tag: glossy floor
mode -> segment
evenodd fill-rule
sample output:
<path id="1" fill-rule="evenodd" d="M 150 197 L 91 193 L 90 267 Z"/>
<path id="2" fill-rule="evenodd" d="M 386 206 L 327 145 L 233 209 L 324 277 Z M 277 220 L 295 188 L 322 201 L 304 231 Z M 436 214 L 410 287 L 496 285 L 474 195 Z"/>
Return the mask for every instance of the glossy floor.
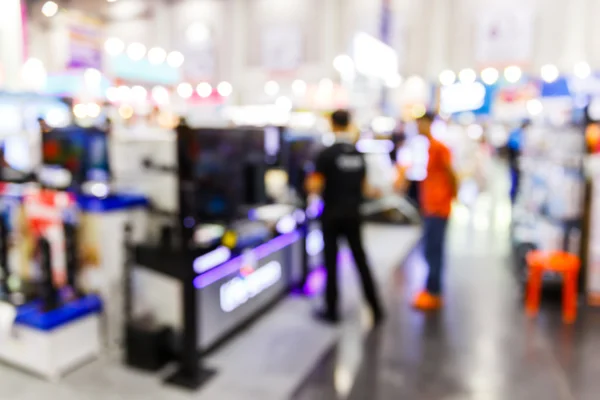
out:
<path id="1" fill-rule="evenodd" d="M 188 399 L 211 400 L 287 400 L 328 351 L 337 343 L 349 343 L 346 360 L 352 361 L 345 364 L 357 370 L 361 360 L 358 356 L 368 321 L 360 307 L 361 299 L 355 272 L 350 266 L 351 261 L 347 251 L 342 251 L 341 282 L 346 320 L 339 328 L 322 325 L 311 318 L 312 309 L 320 302 L 320 297 L 309 299 L 291 296 L 280 303 L 247 330 L 209 357 L 206 363 L 217 370 L 217 375 L 198 392 L 186 393 L 163 385 L 159 376 L 140 373 L 124 367 L 119 360 L 105 357 L 70 374 L 58 383 L 48 383 L 0 363 L 0 400 L 36 400 L 42 398 L 56 400 L 184 400 Z M 420 227 L 365 226 L 365 239 L 374 274 L 381 286 L 385 284 L 389 277 L 418 241 L 420 236 Z"/>
<path id="2" fill-rule="evenodd" d="M 357 374 L 349 374 L 345 362 L 348 350 L 342 342 L 327 356 L 296 394 L 295 400 L 343 399 L 386 400 L 408 399 L 413 400 L 591 400 L 600 399 L 600 311 L 582 309 L 576 325 L 562 325 L 559 304 L 545 300 L 545 308 L 536 320 L 528 320 L 523 313 L 521 289 L 516 283 L 509 256 L 508 228 L 510 207 L 504 200 L 496 201 L 497 196 L 483 195 L 472 209 L 456 208 L 451 225 L 448 246 L 445 308 L 439 313 L 426 315 L 409 308 L 409 298 L 423 281 L 424 264 L 420 251 L 415 251 L 397 272 L 386 289 L 390 317 L 381 329 L 371 332 L 361 344 L 362 359 Z"/>

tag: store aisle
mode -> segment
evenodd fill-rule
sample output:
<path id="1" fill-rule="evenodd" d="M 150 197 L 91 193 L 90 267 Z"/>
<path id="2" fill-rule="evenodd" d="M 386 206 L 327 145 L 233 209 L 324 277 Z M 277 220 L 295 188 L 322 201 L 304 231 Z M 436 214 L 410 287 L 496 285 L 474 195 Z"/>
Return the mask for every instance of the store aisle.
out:
<path id="1" fill-rule="evenodd" d="M 480 197 L 472 209 L 456 207 L 451 226 L 447 263 L 446 308 L 439 314 L 425 315 L 409 308 L 410 297 L 423 281 L 424 265 L 420 251 L 414 251 L 386 289 L 390 318 L 380 331 L 373 332 L 360 344 L 363 355 L 357 375 L 348 374 L 344 361 L 345 346 L 340 345 L 328 356 L 297 393 L 294 400 L 343 399 L 394 400 L 398 399 L 433 400 L 575 400 L 597 400 L 600 386 L 600 365 L 596 362 L 600 351 L 600 316 L 584 312 L 574 327 L 566 327 L 560 323 L 560 311 L 557 305 L 546 305 L 539 319 L 531 321 L 524 317 L 520 289 L 514 280 L 509 257 L 509 236 L 510 206 L 506 198 L 501 174 L 496 176 L 501 184 Z"/>
<path id="2" fill-rule="evenodd" d="M 336 328 L 321 324 L 312 318 L 312 311 L 321 300 L 320 296 L 312 299 L 294 296 L 288 297 L 238 336 L 208 357 L 207 365 L 217 370 L 217 375 L 198 392 L 190 393 L 162 385 L 159 376 L 137 372 L 122 365 L 119 360 L 103 359 L 92 363 L 68 375 L 60 383 L 48 383 L 4 365 L 0 364 L 0 400 L 31 400 L 43 398 L 54 400 L 220 400 L 287 400 L 319 362 L 336 343 L 348 343 L 350 351 L 345 352 L 346 365 L 352 368 L 352 376 L 356 375 L 362 359 L 361 355 L 362 341 L 369 325 L 367 314 L 363 312 L 358 280 L 347 251 L 342 251 L 341 286 L 345 323 Z M 399 226 L 367 225 L 365 229 L 365 237 L 368 254 L 373 263 L 375 276 L 381 285 L 385 285 L 400 261 L 406 257 L 420 238 L 420 226 Z"/>

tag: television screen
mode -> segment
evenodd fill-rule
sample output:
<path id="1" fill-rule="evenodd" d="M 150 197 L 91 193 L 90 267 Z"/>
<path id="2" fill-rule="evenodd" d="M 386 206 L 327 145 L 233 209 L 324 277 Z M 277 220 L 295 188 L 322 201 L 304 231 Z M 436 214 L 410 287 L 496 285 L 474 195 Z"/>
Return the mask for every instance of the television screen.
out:
<path id="1" fill-rule="evenodd" d="M 64 168 L 70 172 L 74 185 L 79 186 L 88 181 L 108 181 L 110 175 L 108 153 L 108 139 L 106 133 L 98 129 L 92 128 L 81 128 L 77 127 L 51 130 L 43 135 L 43 147 L 42 156 L 44 165 Z"/>
<path id="2" fill-rule="evenodd" d="M 283 146 L 284 160 L 285 167 L 289 176 L 289 183 L 299 193 L 303 193 L 304 189 L 304 179 L 307 174 L 314 171 L 316 158 L 323 146 L 318 137 L 300 136 L 288 136 Z"/>
<path id="3" fill-rule="evenodd" d="M 180 168 L 189 168 L 192 179 L 196 182 L 197 193 L 195 197 L 197 218 L 202 222 L 212 222 L 216 221 L 227 222 L 245 214 L 240 210 L 242 205 L 261 204 L 267 196 L 262 194 L 264 187 L 265 156 L 264 145 L 264 131 L 249 129 L 210 129 L 205 128 L 193 130 L 188 138 L 180 138 L 184 158 L 180 162 Z"/>
<path id="4" fill-rule="evenodd" d="M 29 141 L 25 135 L 11 135 L 0 138 L 0 181 L 5 182 L 23 182 L 33 170 L 33 166 Z"/>

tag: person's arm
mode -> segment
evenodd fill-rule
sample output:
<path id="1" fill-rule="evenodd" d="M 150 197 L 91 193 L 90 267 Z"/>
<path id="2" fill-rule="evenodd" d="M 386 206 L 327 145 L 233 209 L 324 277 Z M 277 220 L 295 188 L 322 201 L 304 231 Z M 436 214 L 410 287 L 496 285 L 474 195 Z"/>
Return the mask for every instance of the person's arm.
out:
<path id="1" fill-rule="evenodd" d="M 375 187 L 369 183 L 366 177 L 364 179 L 363 177 L 362 188 L 363 196 L 367 198 L 376 199 L 382 197 L 382 191 L 378 188 Z"/>
<path id="2" fill-rule="evenodd" d="M 450 184 L 451 184 L 453 197 L 456 197 L 458 193 L 458 179 L 457 175 L 454 170 L 452 163 L 451 153 L 448 148 L 444 148 L 443 157 L 443 164 L 447 174 Z"/>
<path id="3" fill-rule="evenodd" d="M 397 172 L 397 176 L 395 181 L 394 184 L 394 189 L 399 192 L 404 192 L 408 189 L 409 183 L 408 179 L 406 178 L 406 174 L 408 167 L 397 165 L 396 168 Z"/>
<path id="4" fill-rule="evenodd" d="M 324 189 L 325 185 L 325 179 L 327 166 L 326 155 L 324 151 L 317 156 L 315 164 L 315 171 L 307 175 L 306 179 L 304 184 L 307 195 L 321 195 Z"/>
<path id="5" fill-rule="evenodd" d="M 323 174 L 318 172 L 313 172 L 306 177 L 305 182 L 305 189 L 308 195 L 321 195 L 324 189 L 325 183 L 325 179 Z"/>

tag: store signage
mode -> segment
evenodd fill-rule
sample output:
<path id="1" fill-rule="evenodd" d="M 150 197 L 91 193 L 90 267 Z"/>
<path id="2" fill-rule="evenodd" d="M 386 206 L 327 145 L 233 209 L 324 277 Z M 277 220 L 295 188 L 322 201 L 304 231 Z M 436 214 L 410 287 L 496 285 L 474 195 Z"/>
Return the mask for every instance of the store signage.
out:
<path id="1" fill-rule="evenodd" d="M 89 68 L 102 69 L 102 47 L 103 29 L 102 22 L 99 20 L 79 12 L 69 11 L 67 15 L 67 24 L 69 49 L 69 54 L 66 68 L 73 69 Z"/>
<path id="2" fill-rule="evenodd" d="M 281 279 L 282 273 L 282 265 L 277 261 L 272 261 L 254 271 L 252 268 L 242 268 L 239 275 L 225 283 L 220 288 L 220 306 L 222 310 L 227 313 L 231 312 L 274 285 Z"/>
<path id="3" fill-rule="evenodd" d="M 535 14 L 530 6 L 522 5 L 514 7 L 503 2 L 496 6 L 487 8 L 476 17 L 475 37 L 475 55 L 477 62 L 483 65 L 501 65 L 526 63 L 530 61 L 533 49 L 534 29 L 533 31 Z"/>
<path id="4" fill-rule="evenodd" d="M 270 71 L 291 71 L 296 69 L 301 64 L 303 56 L 304 34 L 299 26 L 286 24 L 280 25 L 267 26 L 263 28 L 262 37 L 262 61 L 263 67 Z"/>
<path id="5" fill-rule="evenodd" d="M 360 32 L 355 35 L 353 42 L 353 58 L 356 70 L 363 75 L 375 78 L 387 79 L 398 74 L 398 57 L 396 51 L 391 47 L 374 37 L 362 32 Z"/>
<path id="6" fill-rule="evenodd" d="M 231 255 L 230 249 L 224 246 L 218 248 L 199 257 L 194 260 L 193 266 L 194 270 L 197 274 L 201 274 L 224 263 L 230 259 Z"/>
<path id="7" fill-rule="evenodd" d="M 155 65 L 150 63 L 147 58 L 140 60 L 133 60 L 126 55 L 122 54 L 108 59 L 108 68 L 114 76 L 123 80 L 127 80 L 135 82 L 143 82 L 155 84 L 172 85 L 179 83 L 182 79 L 180 68 L 174 68 L 165 63 Z"/>
<path id="8" fill-rule="evenodd" d="M 485 103 L 486 91 L 485 86 L 479 82 L 468 84 L 459 83 L 441 88 L 440 101 L 440 108 L 443 113 L 450 114 L 461 112 L 479 110 Z"/>

